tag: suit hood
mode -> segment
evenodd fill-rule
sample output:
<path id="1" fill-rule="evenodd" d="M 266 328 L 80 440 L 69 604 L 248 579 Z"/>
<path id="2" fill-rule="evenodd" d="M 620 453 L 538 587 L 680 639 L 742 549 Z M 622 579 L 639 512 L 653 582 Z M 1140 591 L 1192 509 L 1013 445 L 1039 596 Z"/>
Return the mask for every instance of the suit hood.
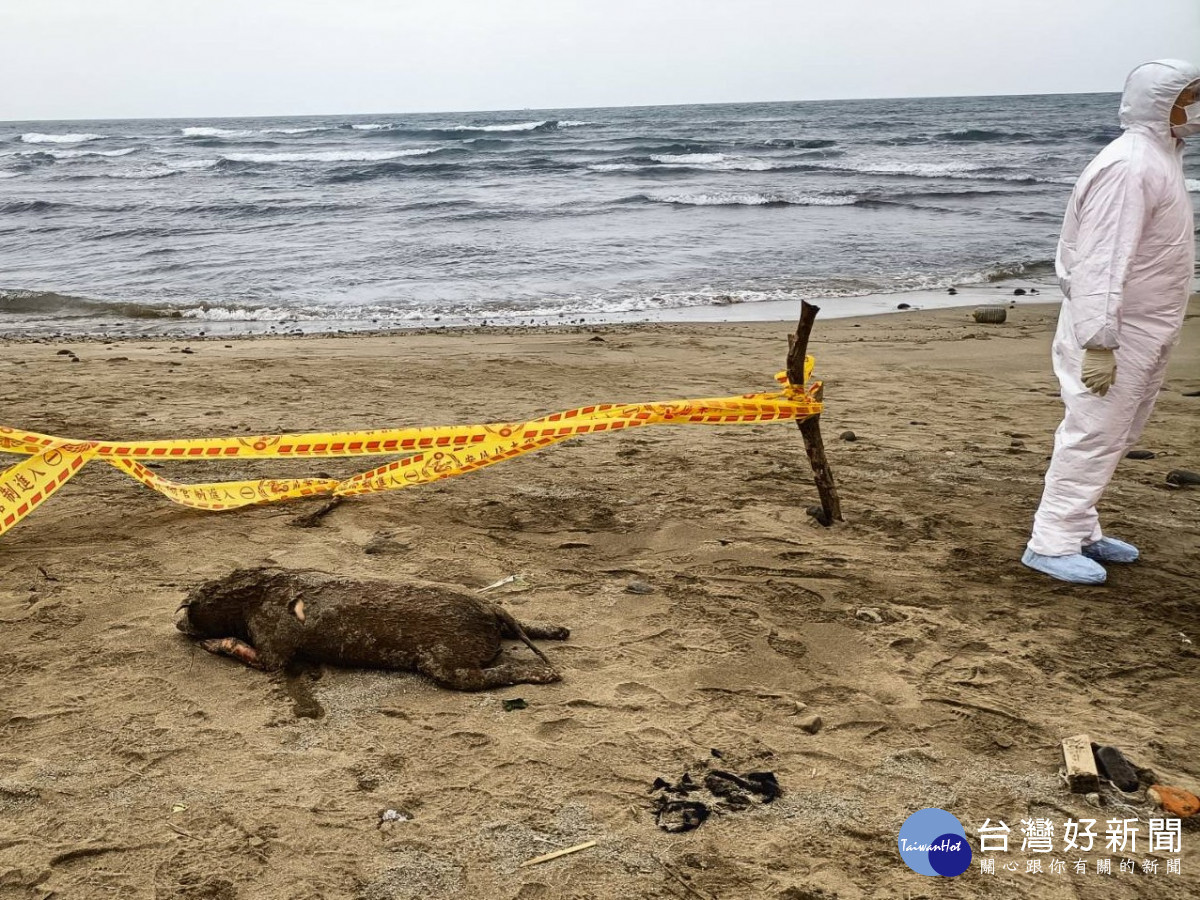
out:
<path id="1" fill-rule="evenodd" d="M 1142 64 L 1133 70 L 1126 80 L 1120 108 L 1119 121 L 1125 130 L 1136 128 L 1149 131 L 1164 138 L 1171 138 L 1170 111 L 1182 90 L 1193 82 L 1200 79 L 1200 68 L 1183 60 L 1163 59 Z"/>

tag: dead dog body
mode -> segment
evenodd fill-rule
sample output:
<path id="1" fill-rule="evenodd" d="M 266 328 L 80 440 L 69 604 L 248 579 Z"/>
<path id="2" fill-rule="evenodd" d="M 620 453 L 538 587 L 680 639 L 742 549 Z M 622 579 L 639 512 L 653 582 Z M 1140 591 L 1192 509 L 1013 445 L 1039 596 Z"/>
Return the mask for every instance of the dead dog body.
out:
<path id="1" fill-rule="evenodd" d="M 201 640 L 200 646 L 211 652 L 230 656 L 256 668 L 275 672 L 297 659 L 348 667 L 381 668 L 420 672 L 447 688 L 471 691 L 524 683 L 548 684 L 562 677 L 529 638 L 564 640 L 570 635 L 567 628 L 535 623 L 521 624 L 508 613 L 487 600 L 446 585 L 349 579 L 315 572 L 260 568 L 239 570 L 195 588 L 180 607 L 179 630 Z M 521 639 L 537 654 L 541 661 L 508 661 L 495 664 L 501 650 L 501 638 Z"/>

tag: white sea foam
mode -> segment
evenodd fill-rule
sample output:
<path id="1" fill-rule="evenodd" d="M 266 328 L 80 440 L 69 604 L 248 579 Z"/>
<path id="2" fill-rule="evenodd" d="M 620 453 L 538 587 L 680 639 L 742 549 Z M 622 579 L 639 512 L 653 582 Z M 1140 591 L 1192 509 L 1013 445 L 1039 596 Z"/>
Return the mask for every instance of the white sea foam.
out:
<path id="1" fill-rule="evenodd" d="M 535 130 L 550 125 L 553 119 L 520 123 L 509 123 L 485 125 L 463 124 L 419 127 L 413 126 L 414 130 L 460 132 L 523 132 Z M 395 123 L 363 123 L 352 125 L 353 130 L 368 131 L 393 130 L 403 126 Z M 554 122 L 559 128 L 588 126 L 595 123 L 581 121 L 567 120 Z"/>
<path id="2" fill-rule="evenodd" d="M 1200 179 L 1185 179 L 1187 191 L 1192 192 L 1200 192 Z"/>
<path id="3" fill-rule="evenodd" d="M 549 120 L 542 120 L 533 122 L 506 124 L 482 125 L 457 125 L 437 130 L 454 131 L 512 132 L 531 131 L 549 124 Z"/>
<path id="4" fill-rule="evenodd" d="M 93 156 L 100 157 L 121 157 L 137 152 L 137 148 L 126 148 L 122 149 L 104 151 L 98 150 L 56 150 L 50 149 L 18 151 L 16 155 L 21 156 L 48 155 L 56 159 L 70 159 Z"/>
<path id="5" fill-rule="evenodd" d="M 259 321 L 281 321 L 287 319 L 310 319 L 298 309 L 283 307 L 239 308 L 235 307 L 206 306 L 197 308 L 184 309 L 180 312 L 183 318 L 217 321 L 244 321 L 248 322 Z M 335 314 L 332 310 L 329 317 L 333 318 Z"/>
<path id="6" fill-rule="evenodd" d="M 910 175 L 921 177 L 953 177 L 980 171 L 985 167 L 977 164 L 962 162 L 893 162 L 895 163 L 869 164 L 857 170 L 865 174 Z"/>
<path id="7" fill-rule="evenodd" d="M 0 171 L 0 179 L 5 179 L 19 177 L 24 173 L 12 172 Z"/>
<path id="8" fill-rule="evenodd" d="M 180 130 L 183 137 L 213 137 L 217 138 L 232 137 L 245 137 L 253 135 L 254 131 L 246 130 L 229 129 L 214 127 L 201 126 L 199 127 L 186 127 Z"/>
<path id="9" fill-rule="evenodd" d="M 199 159 L 182 159 L 165 161 L 165 163 L 175 169 L 184 170 L 202 169 L 214 167 L 219 161 L 215 158 L 203 158 Z"/>
<path id="10" fill-rule="evenodd" d="M 635 164 L 609 163 L 603 163 L 599 164 L 594 164 L 587 166 L 588 170 L 596 172 L 635 171 L 641 170 L 648 167 Z"/>
<path id="11" fill-rule="evenodd" d="M 854 204 L 858 199 L 851 195 L 813 195 L 791 194 L 733 193 L 718 192 L 714 193 L 681 194 L 647 197 L 653 201 L 678 205 L 701 206 L 759 206 L 777 204 L 812 206 L 841 206 Z"/>
<path id="12" fill-rule="evenodd" d="M 261 153 L 235 153 L 223 154 L 223 158 L 231 161 L 244 162 L 279 163 L 300 162 L 356 162 L 383 161 L 402 157 L 421 156 L 436 152 L 442 148 L 417 148 L 411 149 L 384 151 L 324 151 Z"/>
<path id="13" fill-rule="evenodd" d="M 708 154 L 698 153 L 682 154 L 675 155 L 667 154 L 650 156 L 656 162 L 666 164 L 678 164 L 699 165 L 717 163 L 730 159 L 725 154 L 717 153 Z"/>
<path id="14" fill-rule="evenodd" d="M 330 130 L 327 126 L 313 126 L 311 127 L 289 128 L 271 128 L 263 129 L 258 133 L 265 134 L 280 134 L 295 135 L 319 132 Z"/>
<path id="15" fill-rule="evenodd" d="M 783 162 L 776 162 L 750 157 L 730 156 L 719 154 L 706 154 L 657 155 L 649 157 L 658 165 L 649 165 L 630 163 L 600 163 L 587 166 L 589 170 L 597 172 L 640 171 L 653 172 L 657 170 L 692 169 L 707 171 L 765 171 L 790 167 L 793 163 Z"/>
<path id="16" fill-rule="evenodd" d="M 95 140 L 103 139 L 103 135 L 91 133 L 70 133 L 56 134 L 38 133 L 22 133 L 20 140 L 25 143 L 33 144 L 52 143 L 80 143 Z"/>

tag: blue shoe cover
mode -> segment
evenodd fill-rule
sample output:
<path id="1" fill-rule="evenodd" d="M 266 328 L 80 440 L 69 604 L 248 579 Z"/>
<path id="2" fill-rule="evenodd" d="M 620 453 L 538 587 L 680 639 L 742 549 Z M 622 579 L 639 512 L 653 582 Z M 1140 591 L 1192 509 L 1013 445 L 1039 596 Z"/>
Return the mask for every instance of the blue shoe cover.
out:
<path id="1" fill-rule="evenodd" d="M 1062 556 L 1048 556 L 1035 553 L 1027 548 L 1022 557 L 1021 562 L 1028 567 L 1062 581 L 1080 584 L 1103 584 L 1106 579 L 1106 570 L 1099 564 L 1081 554 L 1074 554 Z"/>
<path id="2" fill-rule="evenodd" d="M 1139 559 L 1139 552 L 1136 547 L 1126 542 L 1110 537 L 1105 537 L 1089 545 L 1084 545 L 1081 551 L 1083 555 L 1098 562 L 1121 563 L 1131 563 Z"/>

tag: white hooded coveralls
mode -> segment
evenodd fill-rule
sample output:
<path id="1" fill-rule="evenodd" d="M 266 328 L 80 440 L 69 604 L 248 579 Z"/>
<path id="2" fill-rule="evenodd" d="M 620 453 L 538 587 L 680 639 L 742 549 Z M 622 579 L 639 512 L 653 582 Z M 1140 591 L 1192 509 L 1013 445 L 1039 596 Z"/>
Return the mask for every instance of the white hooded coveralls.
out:
<path id="1" fill-rule="evenodd" d="M 1182 142 L 1170 135 L 1170 111 L 1181 91 L 1200 77 L 1200 68 L 1180 60 L 1160 60 L 1137 67 L 1126 81 L 1120 109 L 1121 136 L 1104 148 L 1082 173 L 1068 203 L 1055 265 L 1065 295 L 1051 353 L 1065 408 L 1028 549 L 1048 557 L 1074 554 L 1102 537 L 1096 506 L 1118 463 L 1142 433 L 1162 383 L 1171 347 L 1177 342 L 1186 310 L 1195 260 L 1193 212 L 1182 169 Z M 1087 390 L 1080 377 L 1084 349 L 1114 349 L 1117 379 L 1104 397 Z"/>

